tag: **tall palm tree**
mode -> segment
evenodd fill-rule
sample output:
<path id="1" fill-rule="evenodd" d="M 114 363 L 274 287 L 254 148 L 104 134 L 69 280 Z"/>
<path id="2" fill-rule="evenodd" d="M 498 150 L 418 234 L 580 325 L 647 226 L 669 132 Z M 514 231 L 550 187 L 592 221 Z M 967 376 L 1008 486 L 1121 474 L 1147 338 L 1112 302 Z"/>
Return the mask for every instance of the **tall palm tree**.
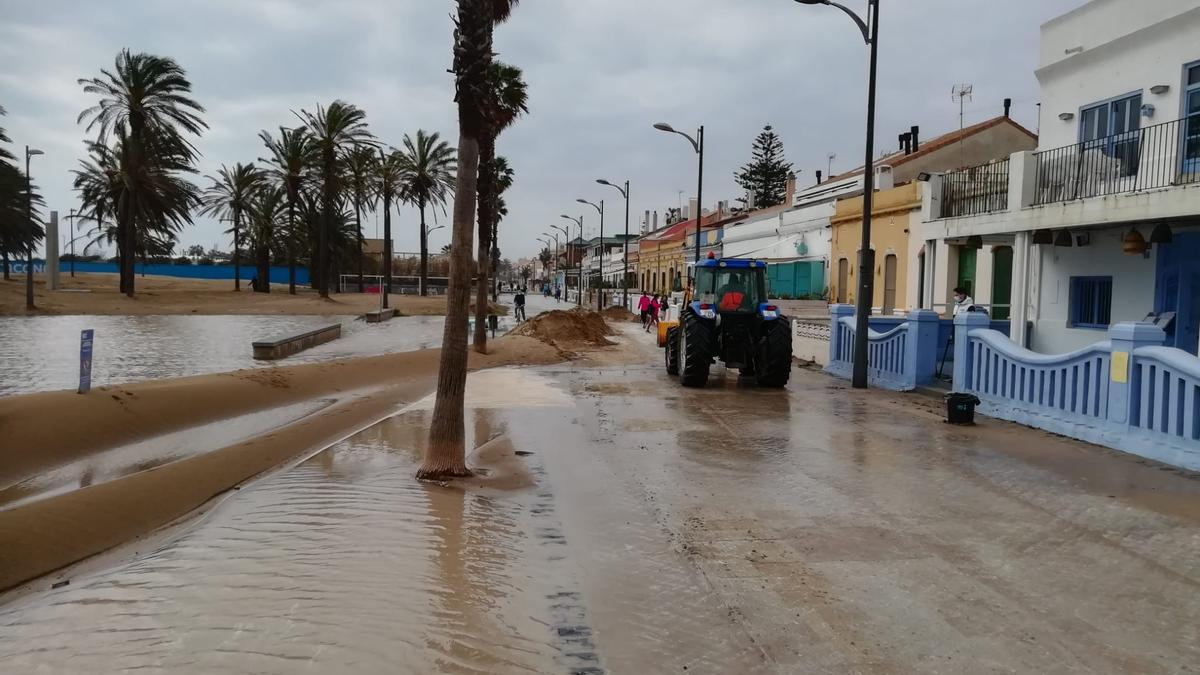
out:
<path id="1" fill-rule="evenodd" d="M 207 126 L 199 116 L 205 109 L 190 97 L 191 85 L 184 70 L 172 59 L 144 53 L 134 54 L 125 49 L 117 54 L 112 70 L 102 69 L 100 77 L 78 80 L 85 93 L 99 95 L 99 103 L 82 111 L 77 122 L 88 120 L 87 131 L 98 128 L 98 144 L 106 145 L 110 137 L 118 137 L 121 154 L 120 163 L 126 176 L 147 178 L 154 170 L 172 172 L 192 168 L 196 152 L 182 134 L 200 135 Z M 137 247 L 136 219 L 140 214 L 161 221 L 164 214 L 155 214 L 151 202 L 174 202 L 174 197 L 150 193 L 165 186 L 162 182 L 147 179 L 131 181 L 116 214 L 121 250 L 121 290 L 132 298 L 135 291 L 133 269 L 134 251 Z"/>
<path id="2" fill-rule="evenodd" d="M 363 280 L 363 243 L 361 216 L 365 208 L 374 208 L 372 184 L 378 160 L 377 148 L 369 145 L 360 145 L 353 148 L 346 156 L 346 180 L 348 184 L 349 196 L 354 208 L 359 252 L 357 260 L 357 284 L 360 293 L 365 291 Z"/>
<path id="3" fill-rule="evenodd" d="M 205 191 L 202 197 L 202 214 L 232 219 L 234 281 L 235 279 L 235 291 L 240 291 L 240 276 L 241 228 L 244 214 L 249 212 L 256 194 L 265 185 L 265 174 L 252 164 L 238 163 L 232 167 L 222 166 L 217 175 L 207 177 L 213 182 Z"/>
<path id="4" fill-rule="evenodd" d="M 3 147 L 0 147 L 0 163 L 7 162 L 11 162 L 15 161 L 15 156 L 7 149 Z M 11 143 L 11 139 L 7 136 L 4 128 L 0 126 L 0 143 Z M 3 106 L 0 106 L 0 116 L 4 116 L 8 113 Z"/>
<path id="5" fill-rule="evenodd" d="M 389 295 L 391 287 L 393 254 L 392 247 L 391 214 L 393 205 L 399 196 L 403 195 L 406 163 L 404 154 L 394 149 L 386 153 L 381 147 L 373 178 L 373 187 L 381 202 L 384 214 L 384 229 L 382 305 L 385 309 L 389 307 Z"/>
<path id="6" fill-rule="evenodd" d="M 30 186 L 32 199 L 32 220 L 27 209 L 26 177 L 23 171 L 10 164 L 0 161 L 0 254 L 4 267 L 4 279 L 10 281 L 9 260 L 28 256 L 33 247 L 44 238 L 44 230 L 41 224 L 39 207 L 44 203 L 36 185 Z"/>
<path id="7" fill-rule="evenodd" d="M 496 163 L 496 140 L 500 133 L 514 124 L 521 115 L 527 112 L 528 93 L 520 68 L 495 61 L 489 68 L 487 94 L 488 121 L 484 136 L 480 142 L 480 161 L 478 185 L 478 270 L 476 294 L 476 318 L 473 345 L 477 352 L 486 353 L 486 317 L 488 313 L 488 279 L 495 253 L 495 231 L 497 226 L 498 170 Z"/>
<path id="8" fill-rule="evenodd" d="M 428 134 L 423 130 L 418 130 L 415 141 L 409 135 L 405 136 L 400 157 L 402 172 L 400 194 L 405 201 L 418 207 L 420 218 L 420 275 L 419 292 L 423 297 L 428 291 L 428 236 L 426 220 L 426 211 L 429 206 L 443 209 L 455 186 L 457 165 L 455 149 L 437 133 Z"/>
<path id="9" fill-rule="evenodd" d="M 288 259 L 289 277 L 289 293 L 294 295 L 296 291 L 296 253 L 298 232 L 296 217 L 303 180 L 317 160 L 317 146 L 305 127 L 290 129 L 280 126 L 278 139 L 274 139 L 267 131 L 261 131 L 259 135 L 271 156 L 260 161 L 268 164 L 267 174 L 284 190 L 287 203 L 287 229 L 284 237 Z"/>
<path id="10" fill-rule="evenodd" d="M 249 206 L 249 225 L 247 232 L 250 248 L 255 261 L 257 282 L 253 287 L 256 292 L 270 293 L 270 270 L 272 254 L 277 248 L 277 243 L 286 237 L 279 236 L 289 225 L 286 191 L 281 185 L 266 183 L 252 196 Z"/>
<path id="11" fill-rule="evenodd" d="M 438 479 L 470 475 L 465 459 L 464 399 L 467 362 L 467 334 L 471 273 L 474 266 L 472 250 L 479 163 L 479 141 L 487 131 L 489 73 L 492 60 L 492 31 L 498 17 L 506 18 L 516 0 L 457 0 L 457 15 L 453 58 L 459 126 L 458 168 L 453 212 L 450 276 L 437 391 L 425 456 L 417 478 Z"/>
<path id="12" fill-rule="evenodd" d="M 313 272 L 318 275 L 318 288 L 322 297 L 328 298 L 331 269 L 330 235 L 335 225 L 335 211 L 343 186 L 341 167 L 345 161 L 345 155 L 356 146 L 370 144 L 373 138 L 367 127 L 365 112 L 352 104 L 336 99 L 327 108 L 318 105 L 315 114 L 304 110 L 298 115 L 304 123 L 317 148 L 318 158 L 317 169 L 321 186 L 322 223 L 318 229 L 316 259 Z"/>

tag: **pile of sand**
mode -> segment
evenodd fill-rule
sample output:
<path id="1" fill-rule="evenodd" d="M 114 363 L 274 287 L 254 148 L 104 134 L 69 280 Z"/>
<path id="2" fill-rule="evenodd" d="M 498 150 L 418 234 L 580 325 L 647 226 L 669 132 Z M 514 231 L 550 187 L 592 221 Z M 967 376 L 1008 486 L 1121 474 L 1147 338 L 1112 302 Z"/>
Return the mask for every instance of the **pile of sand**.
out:
<path id="1" fill-rule="evenodd" d="M 614 333 L 600 313 L 579 308 L 567 311 L 556 310 L 541 314 L 522 324 L 512 331 L 512 334 L 532 337 L 555 346 L 584 344 L 602 346 L 615 344 L 604 337 Z"/>
<path id="2" fill-rule="evenodd" d="M 640 322 L 640 318 L 635 314 L 627 310 L 623 307 L 614 305 L 603 310 L 601 313 L 605 320 L 619 322 L 631 322 L 635 323 Z"/>

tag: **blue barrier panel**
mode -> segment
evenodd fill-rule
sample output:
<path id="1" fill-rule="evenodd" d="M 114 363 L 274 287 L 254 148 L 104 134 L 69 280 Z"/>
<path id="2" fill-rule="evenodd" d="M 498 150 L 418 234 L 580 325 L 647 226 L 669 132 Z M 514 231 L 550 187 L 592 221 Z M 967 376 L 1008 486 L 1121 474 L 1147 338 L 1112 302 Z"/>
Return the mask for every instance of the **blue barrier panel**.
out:
<path id="1" fill-rule="evenodd" d="M 880 317 L 879 321 L 869 319 L 868 352 L 868 380 L 872 385 L 895 390 L 908 391 L 932 381 L 936 365 L 936 343 L 938 315 L 930 310 L 916 310 L 907 317 Z M 856 331 L 854 308 L 848 305 L 834 305 L 830 307 L 831 315 L 830 356 L 826 371 L 839 377 L 848 378 L 853 373 L 854 342 Z"/>
<path id="2" fill-rule="evenodd" d="M 134 268 L 137 275 L 142 274 L 183 278 L 227 280 L 234 279 L 234 265 L 200 265 L 144 264 L 137 263 Z M 117 264 L 107 262 L 75 262 L 74 267 L 78 273 L 118 273 Z M 288 267 L 272 266 L 270 270 L 270 282 L 274 284 L 288 284 Z M 301 285 L 309 285 L 309 270 L 304 267 L 296 267 L 296 284 Z M 247 282 L 257 276 L 257 268 L 253 266 L 241 265 L 241 278 Z M 25 274 L 25 262 L 16 261 L 9 264 L 13 274 Z M 43 274 L 44 260 L 34 260 L 34 274 Z M 67 275 L 70 265 L 69 261 L 60 262 L 61 275 Z"/>

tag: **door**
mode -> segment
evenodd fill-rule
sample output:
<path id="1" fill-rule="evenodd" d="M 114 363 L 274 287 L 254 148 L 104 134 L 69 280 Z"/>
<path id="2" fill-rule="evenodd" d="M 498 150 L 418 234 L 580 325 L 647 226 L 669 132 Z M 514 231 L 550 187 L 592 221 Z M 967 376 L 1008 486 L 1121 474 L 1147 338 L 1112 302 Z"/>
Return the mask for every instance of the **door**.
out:
<path id="1" fill-rule="evenodd" d="M 1200 180 L 1200 63 L 1188 67 L 1186 81 L 1187 85 L 1184 95 L 1184 113 L 1182 149 L 1182 164 L 1183 182 L 1191 182 Z"/>
<path id="2" fill-rule="evenodd" d="M 1176 319 L 1167 329 L 1167 344 L 1196 355 L 1200 341 L 1200 271 L 1195 270 L 1195 260 L 1200 259 L 1200 232 L 1175 233 L 1172 243 L 1159 245 L 1156 273 L 1154 308 L 1156 312 L 1176 312 Z"/>
<path id="3" fill-rule="evenodd" d="M 838 261 L 837 292 L 837 303 L 846 304 L 848 300 L 848 296 L 847 292 L 848 286 L 849 262 L 847 258 L 843 258 Z"/>
<path id="4" fill-rule="evenodd" d="M 884 264 L 884 291 L 882 311 L 883 315 L 894 315 L 896 298 L 897 256 L 894 254 L 886 254 Z"/>
<path id="5" fill-rule="evenodd" d="M 974 293 L 976 273 L 977 249 L 964 247 L 960 246 L 958 250 L 958 274 L 956 287 L 964 288 L 970 296 L 974 297 Z"/>
<path id="6" fill-rule="evenodd" d="M 993 253 L 992 304 L 992 318 L 999 320 L 1008 320 L 1011 316 L 1012 280 L 1013 254 L 1012 248 L 1006 246 L 997 248 Z"/>

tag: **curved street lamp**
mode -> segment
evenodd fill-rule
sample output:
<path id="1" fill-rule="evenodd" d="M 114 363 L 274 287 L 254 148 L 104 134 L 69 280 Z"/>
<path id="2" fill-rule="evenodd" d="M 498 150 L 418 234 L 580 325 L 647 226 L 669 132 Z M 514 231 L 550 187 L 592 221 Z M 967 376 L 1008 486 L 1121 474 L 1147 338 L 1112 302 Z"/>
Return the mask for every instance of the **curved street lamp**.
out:
<path id="1" fill-rule="evenodd" d="M 578 198 L 577 202 L 589 205 L 596 209 L 600 216 L 599 247 L 599 271 L 600 287 L 597 291 L 597 296 L 598 312 L 603 310 L 603 277 L 604 231 L 604 201 L 602 200 L 597 204 L 581 198 Z"/>
<path id="2" fill-rule="evenodd" d="M 628 293 L 628 254 L 629 232 L 629 211 L 630 207 L 629 194 L 629 188 L 630 182 L 626 180 L 623 188 L 604 179 L 597 179 L 596 183 L 617 189 L 622 195 L 625 201 L 625 220 L 624 243 L 623 247 L 624 253 L 624 258 L 622 282 L 622 289 L 623 305 L 628 309 L 629 304 Z"/>
<path id="3" fill-rule="evenodd" d="M 856 304 L 856 326 L 852 383 L 853 388 L 866 388 L 868 384 L 868 337 L 869 315 L 873 298 L 874 274 L 874 258 L 871 246 L 871 235 L 874 183 L 874 144 L 879 18 L 879 0 L 868 0 L 868 20 L 865 21 L 849 8 L 831 0 L 794 0 L 803 5 L 826 5 L 838 8 L 849 16 L 859 28 L 866 43 L 870 47 L 868 89 L 866 144 L 865 148 L 863 214 L 859 260 L 859 278 L 860 288 Z"/>
<path id="4" fill-rule="evenodd" d="M 700 258 L 703 202 L 702 192 L 703 186 L 704 133 L 704 125 L 699 127 L 696 138 L 673 128 L 670 124 L 660 122 L 653 125 L 655 129 L 665 132 L 677 134 L 687 139 L 691 144 L 698 156 L 697 214 L 695 216 L 697 220 L 696 231 L 695 262 L 699 264 Z"/>
<path id="5" fill-rule="evenodd" d="M 582 255 L 580 255 L 579 273 L 577 277 L 577 306 L 582 306 Z M 576 223 L 579 227 L 579 239 L 582 244 L 583 238 L 583 215 L 578 218 L 563 214 L 560 217 Z M 567 245 L 569 250 L 569 240 Z"/>

